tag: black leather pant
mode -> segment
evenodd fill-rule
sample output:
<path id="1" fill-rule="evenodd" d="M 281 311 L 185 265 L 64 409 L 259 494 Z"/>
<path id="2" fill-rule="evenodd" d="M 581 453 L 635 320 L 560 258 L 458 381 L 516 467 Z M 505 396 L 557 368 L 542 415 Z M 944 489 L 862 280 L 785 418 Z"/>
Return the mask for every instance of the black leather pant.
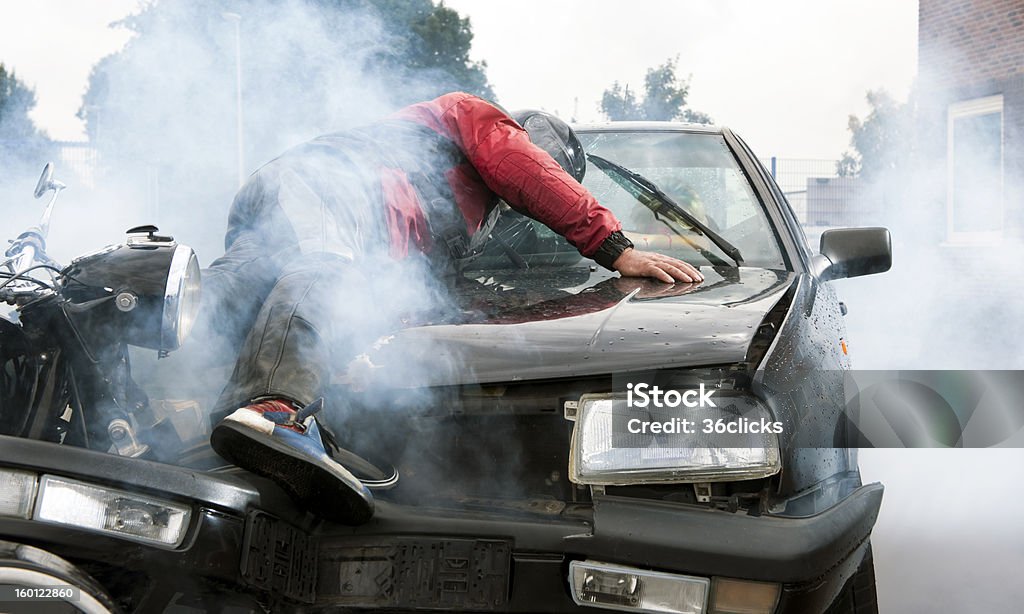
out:
<path id="1" fill-rule="evenodd" d="M 213 411 L 231 410 L 263 397 L 282 397 L 304 405 L 323 395 L 333 373 L 356 353 L 359 346 L 383 332 L 385 322 L 367 322 L 368 301 L 362 291 L 377 262 L 386 257 L 387 237 L 379 198 L 363 170 L 340 152 L 307 147 L 291 152 L 258 170 L 237 195 L 230 214 L 225 254 L 202 273 L 203 299 L 196 343 L 215 336 L 228 340 L 227 346 L 238 351 L 234 370 Z"/>
<path id="2" fill-rule="evenodd" d="M 242 344 L 233 373 L 217 404 L 219 409 L 230 409 L 263 397 L 286 398 L 304 405 L 320 397 L 330 381 L 331 371 L 346 360 L 354 350 L 346 338 L 344 322 L 358 321 L 359 313 L 345 313 L 349 304 L 338 299 L 349 291 L 358 291 L 360 274 L 346 261 L 330 254 L 302 256 L 282 269 L 273 287 L 262 304 L 251 327 Z"/>

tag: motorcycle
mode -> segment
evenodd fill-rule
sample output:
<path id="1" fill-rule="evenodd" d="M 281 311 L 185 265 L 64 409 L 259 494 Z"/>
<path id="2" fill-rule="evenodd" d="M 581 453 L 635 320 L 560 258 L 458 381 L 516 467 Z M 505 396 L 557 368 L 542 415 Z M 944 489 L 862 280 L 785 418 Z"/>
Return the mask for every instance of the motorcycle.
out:
<path id="1" fill-rule="evenodd" d="M 194 251 L 149 224 L 128 229 L 126 241 L 77 257 L 64 267 L 46 253 L 53 206 L 66 185 L 54 179 L 52 163 L 46 165 L 34 191 L 36 198 L 50 195 L 39 222 L 13 239 L 0 262 L 0 305 L 9 305 L 10 313 L 0 313 L 0 612 L 33 612 L 45 601 L 53 610 L 94 613 L 181 611 L 184 607 L 217 613 L 228 608 L 249 612 L 292 611 L 313 604 L 318 580 L 318 519 L 299 507 L 273 482 L 224 464 L 207 444 L 208 419 L 194 401 L 151 400 L 132 376 L 130 345 L 165 356 L 181 347 L 198 315 L 201 271 Z M 373 478 L 382 472 L 351 453 L 340 449 L 334 452 Z"/>
<path id="2" fill-rule="evenodd" d="M 46 164 L 35 188 L 35 198 L 50 195 L 39 222 L 12 239 L 0 263 L 0 299 L 11 311 L 0 316 L 0 609 L 29 607 L 37 601 L 55 601 L 84 612 L 118 612 L 128 601 L 111 597 L 87 571 L 125 554 L 117 542 L 106 542 L 97 555 L 97 542 L 81 537 L 80 529 L 94 536 L 117 535 L 152 545 L 176 544 L 175 532 L 189 527 L 189 509 L 138 493 L 138 479 L 152 485 L 165 483 L 166 475 L 147 473 L 161 458 L 157 441 L 166 442 L 174 430 L 132 378 L 128 345 L 156 350 L 162 357 L 178 348 L 189 333 L 199 306 L 200 270 L 194 250 L 148 225 L 128 229 L 126 241 L 77 257 L 64 267 L 47 254 L 47 239 L 55 203 L 66 185 L 54 179 L 53 164 Z M 102 480 L 124 485 L 128 474 L 136 478 L 130 492 L 103 488 Z M 51 550 L 74 557 L 83 548 L 94 551 L 72 564 Z M 18 542 L 3 540 L 18 535 Z"/>
<path id="3" fill-rule="evenodd" d="M 157 350 L 163 356 L 179 347 L 188 334 L 198 309 L 200 289 L 199 265 L 193 249 L 159 233 L 155 226 L 139 226 L 128 230 L 126 241 L 76 258 L 62 267 L 46 253 L 46 243 L 55 202 L 66 186 L 53 178 L 53 164 L 46 165 L 33 193 L 37 199 L 51 193 L 38 224 L 24 231 L 11 243 L 0 266 L 0 300 L 16 309 L 0 323 L 0 418 L 0 434 L 111 452 L 126 457 L 153 457 L 154 449 L 143 436 L 160 422 L 153 414 L 145 394 L 132 380 L 128 345 Z"/>

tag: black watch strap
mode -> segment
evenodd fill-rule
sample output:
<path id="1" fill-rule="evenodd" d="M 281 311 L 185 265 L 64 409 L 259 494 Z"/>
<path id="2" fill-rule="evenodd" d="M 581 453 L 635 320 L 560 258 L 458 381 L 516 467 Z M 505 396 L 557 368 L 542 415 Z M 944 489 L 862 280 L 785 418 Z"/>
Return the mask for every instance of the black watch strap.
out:
<path id="1" fill-rule="evenodd" d="M 626 249 L 633 248 L 634 244 L 620 231 L 615 231 L 608 236 L 601 244 L 597 251 L 592 255 L 592 259 L 596 261 L 601 266 L 609 270 L 615 270 L 612 265 Z"/>

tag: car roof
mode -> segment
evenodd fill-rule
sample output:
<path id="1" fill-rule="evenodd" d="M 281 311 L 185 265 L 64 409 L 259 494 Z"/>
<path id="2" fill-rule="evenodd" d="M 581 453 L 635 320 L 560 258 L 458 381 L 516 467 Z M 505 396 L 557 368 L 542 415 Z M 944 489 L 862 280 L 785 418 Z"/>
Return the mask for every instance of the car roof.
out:
<path id="1" fill-rule="evenodd" d="M 662 132 L 671 131 L 716 134 L 722 134 L 723 127 L 700 124 L 695 124 L 680 122 L 658 121 L 608 121 L 610 122 L 572 124 L 572 128 L 579 132 L 619 132 L 624 131 L 645 132 Z"/>

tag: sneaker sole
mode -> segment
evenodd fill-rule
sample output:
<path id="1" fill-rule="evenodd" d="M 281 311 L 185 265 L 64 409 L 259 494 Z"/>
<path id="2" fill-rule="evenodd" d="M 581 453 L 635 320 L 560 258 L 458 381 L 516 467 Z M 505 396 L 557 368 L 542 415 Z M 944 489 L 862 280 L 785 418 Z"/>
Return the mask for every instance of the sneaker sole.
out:
<path id="1" fill-rule="evenodd" d="M 317 515 L 339 523 L 350 525 L 364 524 L 372 517 L 374 509 L 373 497 L 359 480 L 352 475 L 340 476 L 318 462 L 267 435 L 244 426 L 237 426 L 228 422 L 220 422 L 211 435 L 211 445 L 218 455 L 233 464 L 258 475 L 272 479 L 292 498 L 304 508 Z M 340 480 L 344 482 L 344 486 L 336 486 Z"/>

